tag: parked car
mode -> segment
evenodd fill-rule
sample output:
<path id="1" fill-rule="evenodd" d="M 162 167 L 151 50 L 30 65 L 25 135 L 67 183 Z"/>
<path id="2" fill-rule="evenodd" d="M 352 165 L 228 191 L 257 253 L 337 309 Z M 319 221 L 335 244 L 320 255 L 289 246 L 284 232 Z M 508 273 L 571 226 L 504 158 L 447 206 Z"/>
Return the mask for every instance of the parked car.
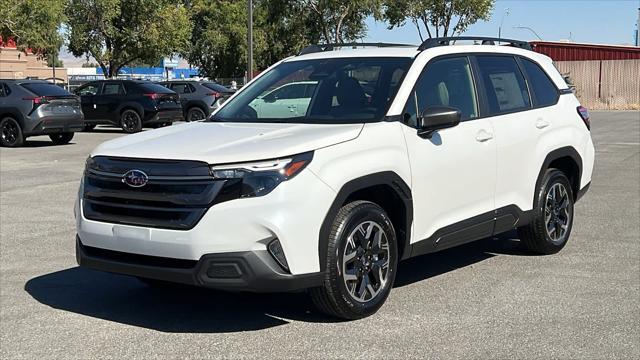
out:
<path id="1" fill-rule="evenodd" d="M 307 109 L 312 96 L 314 93 L 317 85 L 317 81 L 300 81 L 287 83 L 259 96 L 248 105 L 257 112 L 264 116 L 276 118 L 279 117 L 288 117 L 303 116 Z"/>
<path id="2" fill-rule="evenodd" d="M 74 132 L 82 130 L 84 121 L 79 99 L 62 88 L 54 84 L 41 80 L 26 80 L 0 79 L 0 145 L 8 147 L 20 147 L 28 136 L 48 135 L 55 144 L 67 144 L 73 139 Z"/>
<path id="3" fill-rule="evenodd" d="M 157 127 L 169 125 L 173 122 L 182 120 L 182 109 L 178 95 L 167 88 L 149 81 L 133 80 L 102 80 L 85 84 L 74 91 L 81 99 L 83 112 L 85 117 L 85 129 L 89 130 L 100 124 L 109 124 L 118 126 L 128 133 L 140 132 L 144 126 Z"/>
<path id="4" fill-rule="evenodd" d="M 76 201 L 77 260 L 84 267 L 139 277 L 148 284 L 159 285 L 167 281 L 227 290 L 274 292 L 307 289 L 318 309 L 339 318 L 356 319 L 371 315 L 383 305 L 393 287 L 399 260 L 434 252 L 517 229 L 523 247 L 540 254 L 555 254 L 567 244 L 574 222 L 574 205 L 589 188 L 595 160 L 588 115 L 547 56 L 530 51 L 527 42 L 500 39 L 511 46 L 495 46 L 490 38 L 464 37 L 428 39 L 420 47 L 396 46 L 340 51 L 329 45 L 311 47 L 272 66 L 223 105 L 209 120 L 106 141 L 91 153 Z M 277 114 L 252 107 L 252 103 L 288 83 L 318 82 L 310 95 L 300 86 L 296 98 L 311 98 L 291 113 L 285 103 Z M 483 41 L 482 45 L 450 45 L 468 39 Z"/>
<path id="5" fill-rule="evenodd" d="M 208 81 L 198 81 L 188 80 L 186 81 L 167 81 L 158 83 L 177 93 L 180 97 L 185 121 L 196 121 L 205 119 L 235 92 L 234 91 L 216 83 Z"/>

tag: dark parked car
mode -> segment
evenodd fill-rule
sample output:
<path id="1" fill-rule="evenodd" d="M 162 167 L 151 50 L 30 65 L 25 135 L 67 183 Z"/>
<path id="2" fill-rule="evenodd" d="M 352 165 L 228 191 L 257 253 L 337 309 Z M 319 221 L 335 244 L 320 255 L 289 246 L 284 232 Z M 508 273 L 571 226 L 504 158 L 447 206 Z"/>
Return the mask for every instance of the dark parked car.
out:
<path id="1" fill-rule="evenodd" d="M 182 109 L 178 95 L 165 87 L 148 81 L 134 80 L 103 80 L 88 83 L 76 89 L 74 93 L 80 96 L 85 119 L 85 129 L 89 130 L 100 124 L 111 124 L 122 127 L 125 132 L 132 133 L 140 131 L 143 126 L 156 127 L 168 125 L 175 121 L 182 120 Z"/>
<path id="2" fill-rule="evenodd" d="M 216 83 L 208 81 L 196 81 L 190 80 L 188 81 L 169 81 L 158 83 L 176 92 L 180 97 L 182 105 L 184 117 L 186 121 L 194 121 L 206 119 L 210 115 L 212 111 L 216 109 L 234 93 L 234 91 Z"/>
<path id="3" fill-rule="evenodd" d="M 51 83 L 41 80 L 8 80 L 0 79 L 0 145 L 8 147 L 20 147 L 28 136 L 48 135 L 55 144 L 65 144 L 71 141 L 75 131 L 82 131 L 84 122 L 79 99 L 62 88 Z"/>

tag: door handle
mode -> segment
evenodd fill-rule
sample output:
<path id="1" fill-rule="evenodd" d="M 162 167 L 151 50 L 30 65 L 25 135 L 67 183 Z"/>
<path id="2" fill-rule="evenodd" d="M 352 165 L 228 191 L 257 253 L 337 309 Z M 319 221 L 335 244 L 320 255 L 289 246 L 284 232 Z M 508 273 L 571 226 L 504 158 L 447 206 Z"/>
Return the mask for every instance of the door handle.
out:
<path id="1" fill-rule="evenodd" d="M 541 129 L 543 129 L 549 126 L 551 124 L 547 121 L 542 119 L 538 119 L 535 124 L 536 128 Z"/>
<path id="2" fill-rule="evenodd" d="M 481 142 L 485 142 L 489 140 L 493 139 L 493 134 L 483 129 L 479 131 L 478 132 L 476 136 L 476 141 Z"/>

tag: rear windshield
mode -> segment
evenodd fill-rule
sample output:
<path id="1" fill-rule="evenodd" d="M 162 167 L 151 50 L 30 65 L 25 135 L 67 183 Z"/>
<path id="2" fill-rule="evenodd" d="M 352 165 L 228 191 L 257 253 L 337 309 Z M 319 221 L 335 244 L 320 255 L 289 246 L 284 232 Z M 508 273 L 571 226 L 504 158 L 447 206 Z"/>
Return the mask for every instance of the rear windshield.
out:
<path id="1" fill-rule="evenodd" d="M 47 83 L 24 83 L 20 85 L 25 88 L 31 92 L 39 96 L 67 96 L 72 95 L 62 88 L 56 85 Z"/>
<path id="2" fill-rule="evenodd" d="M 203 83 L 202 85 L 212 90 L 219 92 L 232 92 L 231 90 L 221 85 L 214 83 Z"/>
<path id="3" fill-rule="evenodd" d="M 139 89 L 146 93 L 166 93 L 168 94 L 175 93 L 166 87 L 159 84 L 151 83 L 138 83 L 137 86 Z"/>

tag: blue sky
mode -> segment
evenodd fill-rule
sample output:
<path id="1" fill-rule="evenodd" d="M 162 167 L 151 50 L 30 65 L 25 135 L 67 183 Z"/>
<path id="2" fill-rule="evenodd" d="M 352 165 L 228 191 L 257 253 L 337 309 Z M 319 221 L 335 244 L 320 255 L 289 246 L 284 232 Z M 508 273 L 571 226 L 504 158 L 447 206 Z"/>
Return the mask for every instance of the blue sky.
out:
<path id="1" fill-rule="evenodd" d="M 537 37 L 527 30 L 514 29 L 514 26 L 526 26 L 532 28 L 544 40 L 556 41 L 570 38 L 576 42 L 608 44 L 633 44 L 640 0 L 497 0 L 490 20 L 486 22 L 480 22 L 473 25 L 467 30 L 466 35 L 490 36 L 497 37 L 499 25 L 507 7 L 511 13 L 503 19 L 502 36 L 525 40 L 533 40 Z M 365 41 L 383 42 L 419 43 L 419 37 L 414 25 L 410 22 L 403 27 L 388 31 L 385 23 L 378 23 L 373 19 L 368 19 L 367 23 L 369 31 Z"/>

